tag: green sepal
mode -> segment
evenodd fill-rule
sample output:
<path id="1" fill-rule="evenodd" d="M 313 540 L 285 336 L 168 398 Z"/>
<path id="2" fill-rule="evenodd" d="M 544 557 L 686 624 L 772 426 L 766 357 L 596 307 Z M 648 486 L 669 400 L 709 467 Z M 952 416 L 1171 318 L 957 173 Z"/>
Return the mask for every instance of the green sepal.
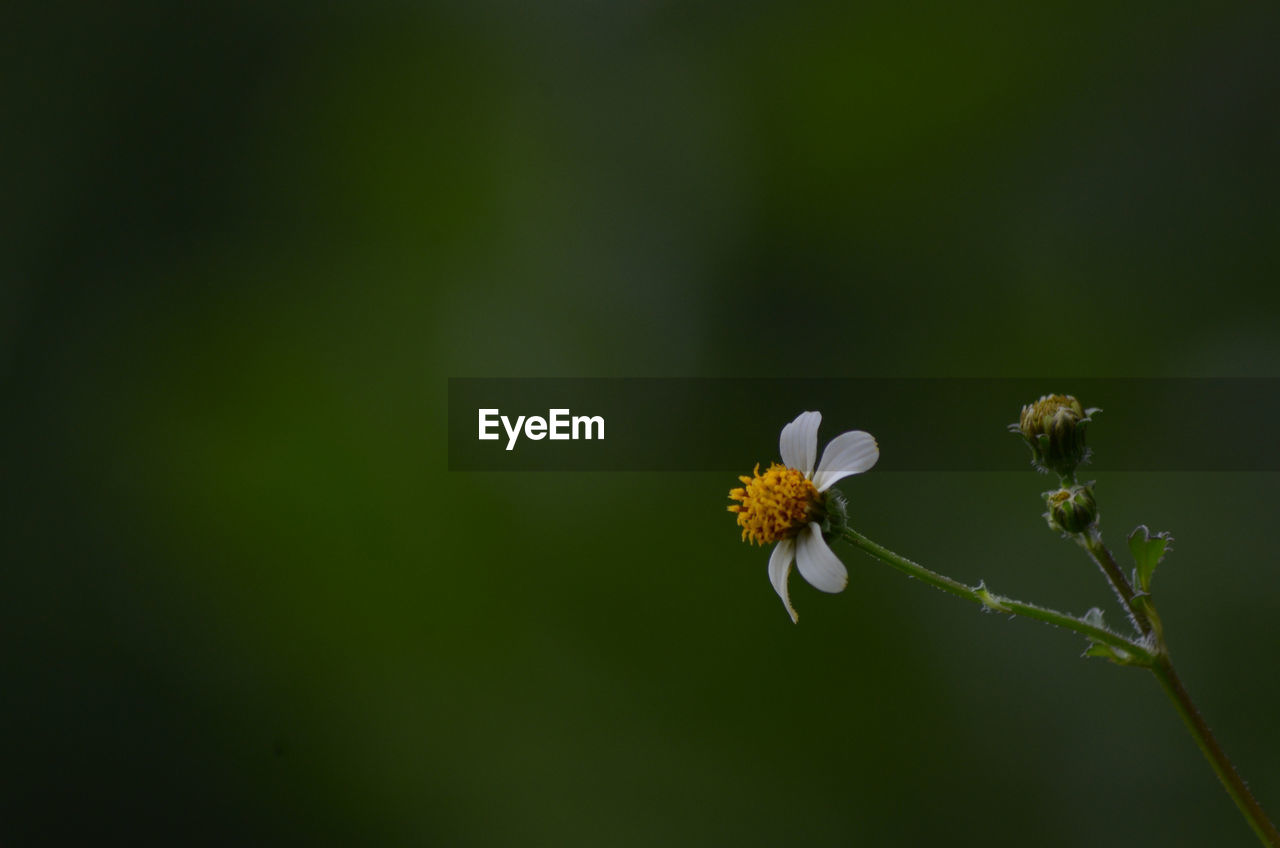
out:
<path id="1" fill-rule="evenodd" d="M 825 515 L 821 523 L 820 527 L 825 536 L 839 536 L 848 525 L 847 503 L 844 497 L 833 488 L 826 493 L 825 504 Z"/>
<path id="2" fill-rule="evenodd" d="M 1173 538 L 1168 532 L 1160 532 L 1153 536 L 1145 525 L 1139 525 L 1128 537 L 1129 548 L 1137 565 L 1135 573 L 1137 584 L 1143 592 L 1149 592 L 1152 578 L 1156 567 L 1172 548 Z"/>

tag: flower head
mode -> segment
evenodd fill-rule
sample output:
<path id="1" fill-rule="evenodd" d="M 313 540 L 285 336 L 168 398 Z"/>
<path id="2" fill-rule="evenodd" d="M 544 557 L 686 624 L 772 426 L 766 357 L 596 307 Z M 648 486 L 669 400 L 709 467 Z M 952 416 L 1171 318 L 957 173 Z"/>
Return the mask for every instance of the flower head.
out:
<path id="1" fill-rule="evenodd" d="M 1009 425 L 1010 430 L 1021 434 L 1031 449 L 1033 465 L 1043 472 L 1052 471 L 1065 478 L 1073 478 L 1076 467 L 1088 460 L 1089 452 L 1085 440 L 1085 428 L 1098 409 L 1085 409 L 1074 396 L 1053 394 L 1042 396 L 1036 403 L 1023 406 L 1018 423 Z"/>
<path id="2" fill-rule="evenodd" d="M 1096 521 L 1098 513 L 1096 502 L 1091 488 L 1087 486 L 1073 485 L 1046 494 L 1046 503 L 1048 510 L 1045 516 L 1051 528 L 1062 533 L 1075 534 L 1084 532 Z"/>
<path id="3" fill-rule="evenodd" d="M 730 491 L 729 498 L 739 502 L 727 508 L 736 514 L 743 540 L 756 544 L 776 543 L 769 560 L 769 578 L 794 622 L 799 619 L 790 601 L 787 583 L 793 561 L 803 577 L 818 590 L 834 593 L 846 588 L 848 577 L 844 565 L 831 550 L 823 535 L 823 527 L 834 519 L 843 520 L 843 504 L 829 488 L 842 478 L 868 470 L 878 461 L 879 451 L 874 438 L 864 431 L 850 431 L 837 436 L 827 446 L 815 470 L 818 428 L 821 420 L 820 412 L 804 412 L 782 429 L 779 448 L 783 464 L 773 463 L 762 473 L 757 463 L 753 476 L 740 476 L 743 486 Z"/>

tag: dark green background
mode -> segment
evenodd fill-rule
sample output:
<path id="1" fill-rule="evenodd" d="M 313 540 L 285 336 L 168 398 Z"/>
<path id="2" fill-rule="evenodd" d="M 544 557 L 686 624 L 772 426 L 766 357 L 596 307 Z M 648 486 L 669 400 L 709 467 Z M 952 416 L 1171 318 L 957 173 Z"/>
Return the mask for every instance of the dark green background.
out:
<path id="1" fill-rule="evenodd" d="M 445 383 L 449 376 L 1044 376 L 1044 391 L 1071 391 L 1053 377 L 1280 376 L 1279 15 L 1274 4 L 993 4 L 641 3 L 243 4 L 30 4 L 6 12 L 0 63 L 0 372 L 4 396 L 0 842 L 20 847 L 130 835 L 138 844 L 620 845 L 1248 845 L 1253 839 L 1150 678 L 1080 657 L 1081 640 L 1031 623 L 978 613 L 846 548 L 851 590 L 826 597 L 793 580 L 802 625 L 793 627 L 765 577 L 767 552 L 738 543 L 722 473 L 447 473 Z M 1156 578 L 1157 598 L 1185 679 L 1263 802 L 1280 811 L 1279 577 L 1271 536 L 1280 487 L 1276 474 L 1099 473 L 1104 527 L 1115 545 L 1136 522 L 1175 532 L 1178 548 Z M 1026 473 L 871 473 L 842 483 L 860 530 L 964 581 L 1077 612 L 1110 602 L 1099 574 L 1039 518 L 1045 479 Z M 1111 404 L 1107 416 L 1178 415 Z M 1106 416 L 1092 443 L 1107 451 Z"/>

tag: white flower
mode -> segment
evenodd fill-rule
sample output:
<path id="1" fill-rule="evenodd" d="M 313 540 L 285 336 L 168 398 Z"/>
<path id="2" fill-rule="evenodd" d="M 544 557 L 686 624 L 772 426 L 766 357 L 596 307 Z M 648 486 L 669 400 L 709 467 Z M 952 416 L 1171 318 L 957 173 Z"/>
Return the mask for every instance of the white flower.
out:
<path id="1" fill-rule="evenodd" d="M 732 489 L 729 497 L 740 502 L 728 508 L 737 514 L 743 540 L 759 544 L 776 542 L 768 566 L 770 580 L 794 622 L 799 619 L 790 602 L 787 583 L 793 561 L 806 581 L 823 592 L 838 593 L 848 585 L 847 569 L 824 540 L 821 523 L 827 516 L 827 490 L 842 478 L 871 469 L 880 454 L 874 438 L 864 431 L 849 431 L 831 439 L 815 469 L 820 412 L 804 412 L 783 428 L 780 437 L 781 464 L 774 463 L 762 474 L 757 463 L 753 477 L 741 476 L 744 487 Z"/>

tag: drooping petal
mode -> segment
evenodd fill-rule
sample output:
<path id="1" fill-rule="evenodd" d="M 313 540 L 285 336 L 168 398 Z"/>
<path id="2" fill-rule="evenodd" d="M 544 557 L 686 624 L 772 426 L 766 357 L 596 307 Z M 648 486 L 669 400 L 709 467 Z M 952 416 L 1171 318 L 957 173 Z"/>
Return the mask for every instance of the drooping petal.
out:
<path id="1" fill-rule="evenodd" d="M 784 427 L 780 436 L 780 455 L 785 466 L 799 470 L 808 477 L 813 473 L 817 452 L 817 435 L 822 413 L 814 411 L 805 411 Z"/>
<path id="2" fill-rule="evenodd" d="M 776 591 L 782 600 L 793 621 L 798 623 L 798 616 L 789 600 L 788 579 L 795 553 L 795 542 L 791 539 L 782 539 L 774 548 L 771 554 L 768 567 L 770 579 Z"/>
<path id="3" fill-rule="evenodd" d="M 840 479 L 848 476 L 866 471 L 875 465 L 879 456 L 879 449 L 874 437 L 863 431 L 851 431 L 838 435 L 828 444 L 823 453 L 822 458 L 812 479 L 818 491 L 823 492 Z"/>
<path id="4" fill-rule="evenodd" d="M 805 580 L 819 590 L 830 593 L 838 593 L 846 588 L 848 581 L 847 570 L 841 561 L 831 550 L 822 536 L 821 529 L 817 523 L 811 523 L 796 539 L 796 559 L 798 568 Z"/>

